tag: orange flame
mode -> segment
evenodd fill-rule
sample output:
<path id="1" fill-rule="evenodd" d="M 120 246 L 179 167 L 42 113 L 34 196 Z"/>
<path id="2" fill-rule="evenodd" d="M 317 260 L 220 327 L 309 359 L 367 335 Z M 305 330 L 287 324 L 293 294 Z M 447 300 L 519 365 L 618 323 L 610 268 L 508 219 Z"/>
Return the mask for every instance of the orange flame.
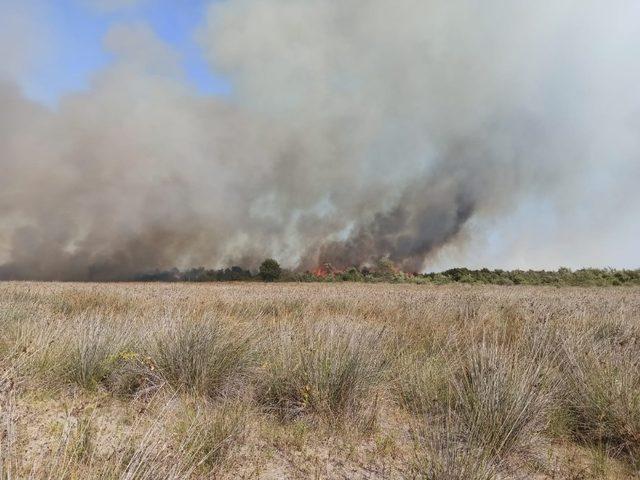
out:
<path id="1" fill-rule="evenodd" d="M 324 278 L 332 274 L 337 274 L 342 273 L 341 271 L 336 269 L 329 263 L 325 263 L 324 265 L 318 267 L 311 271 L 312 274 L 320 278 Z"/>

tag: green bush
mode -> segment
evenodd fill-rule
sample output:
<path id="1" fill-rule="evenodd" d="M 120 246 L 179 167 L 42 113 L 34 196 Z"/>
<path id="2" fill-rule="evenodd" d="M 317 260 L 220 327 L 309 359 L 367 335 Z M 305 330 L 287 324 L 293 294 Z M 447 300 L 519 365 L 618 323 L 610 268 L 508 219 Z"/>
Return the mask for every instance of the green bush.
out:
<path id="1" fill-rule="evenodd" d="M 271 282 L 276 281 L 280 278 L 282 274 L 282 270 L 279 264 L 276 260 L 272 259 L 266 259 L 260 266 L 259 270 L 259 274 L 262 280 L 266 282 Z"/>

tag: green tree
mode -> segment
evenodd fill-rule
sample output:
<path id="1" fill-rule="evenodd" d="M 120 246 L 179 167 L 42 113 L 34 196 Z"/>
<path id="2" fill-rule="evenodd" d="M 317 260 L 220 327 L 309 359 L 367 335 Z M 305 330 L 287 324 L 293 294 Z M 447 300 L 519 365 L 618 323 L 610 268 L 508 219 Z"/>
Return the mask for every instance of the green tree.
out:
<path id="1" fill-rule="evenodd" d="M 382 257 L 377 261 L 376 268 L 376 276 L 384 279 L 390 281 L 395 278 L 396 275 L 399 271 L 395 264 L 387 257 Z"/>
<path id="2" fill-rule="evenodd" d="M 279 264 L 276 260 L 272 259 L 266 259 L 261 265 L 259 269 L 259 274 L 263 281 L 268 282 L 272 282 L 278 280 L 281 276 L 282 270 Z"/>

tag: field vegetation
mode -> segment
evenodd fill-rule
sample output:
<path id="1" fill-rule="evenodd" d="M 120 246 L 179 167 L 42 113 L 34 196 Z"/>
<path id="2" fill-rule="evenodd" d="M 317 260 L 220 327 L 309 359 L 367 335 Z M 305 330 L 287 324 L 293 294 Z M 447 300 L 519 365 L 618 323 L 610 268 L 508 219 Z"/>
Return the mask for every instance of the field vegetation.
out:
<path id="1" fill-rule="evenodd" d="M 640 286 L 640 270 L 625 270 L 586 268 L 577 270 L 562 268 L 555 271 L 535 270 L 491 270 L 487 269 L 473 270 L 466 268 L 455 268 L 437 273 L 417 273 L 403 272 L 389 260 L 382 258 L 372 267 L 353 267 L 346 269 L 337 269 L 328 264 L 314 270 L 301 272 L 281 269 L 277 261 L 270 259 L 264 261 L 257 273 L 238 267 L 214 270 L 201 267 L 182 271 L 176 269 L 152 272 L 137 276 L 134 280 L 148 282 L 209 282 L 250 281 L 315 283 L 320 282 L 397 283 L 435 285 L 458 284 L 553 286 Z"/>
<path id="2" fill-rule="evenodd" d="M 328 478 L 462 480 L 523 479 L 640 479 L 640 289 L 634 286 L 605 288 L 457 285 L 420 285 L 380 283 L 248 283 L 126 283 L 110 284 L 0 283 L 0 479 L 145 479 Z"/>

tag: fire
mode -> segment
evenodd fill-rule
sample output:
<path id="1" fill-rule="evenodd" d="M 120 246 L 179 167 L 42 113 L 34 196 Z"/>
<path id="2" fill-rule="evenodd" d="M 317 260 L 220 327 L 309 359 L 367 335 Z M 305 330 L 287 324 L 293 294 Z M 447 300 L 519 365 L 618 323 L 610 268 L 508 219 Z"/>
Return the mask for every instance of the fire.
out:
<path id="1" fill-rule="evenodd" d="M 386 277 L 392 277 L 400 275 L 407 277 L 415 277 L 419 273 L 411 272 L 406 272 L 387 258 L 382 258 L 373 266 L 367 265 L 360 267 L 354 266 L 350 268 L 337 268 L 329 263 L 325 263 L 307 272 L 317 277 L 323 279 L 330 276 L 337 276 L 348 273 L 354 270 L 359 274 L 363 276 Z"/>
<path id="2" fill-rule="evenodd" d="M 318 267 L 311 271 L 312 274 L 318 277 L 324 278 L 332 274 L 338 274 L 342 271 L 335 269 L 330 263 L 326 263 Z"/>

